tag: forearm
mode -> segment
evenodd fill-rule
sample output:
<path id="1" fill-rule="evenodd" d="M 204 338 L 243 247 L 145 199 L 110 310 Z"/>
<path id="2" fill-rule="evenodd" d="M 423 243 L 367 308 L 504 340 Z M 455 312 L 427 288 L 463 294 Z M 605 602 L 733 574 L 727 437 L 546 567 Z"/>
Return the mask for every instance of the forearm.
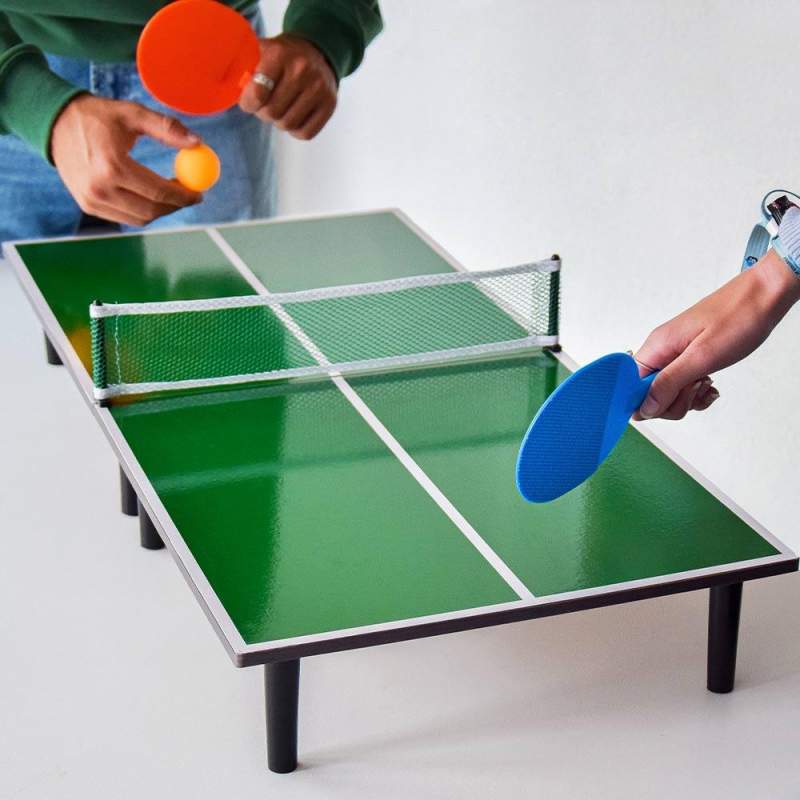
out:
<path id="1" fill-rule="evenodd" d="M 800 298 L 800 277 L 787 264 L 778 252 L 772 249 L 750 271 L 760 287 L 758 291 L 754 292 L 754 299 L 760 306 L 765 320 L 773 329 Z"/>
<path id="2" fill-rule="evenodd" d="M 708 376 L 741 360 L 759 347 L 790 309 L 800 298 L 800 279 L 775 250 L 769 250 L 755 266 L 736 276 L 718 290 L 652 332 L 635 356 L 644 371 L 660 370 L 639 413 L 642 418 L 660 416 L 671 419 L 680 419 L 691 409 L 705 409 L 714 400 Z"/>
<path id="3" fill-rule="evenodd" d="M 9 24 L 5 15 L 0 14 L 0 133 L 15 134 L 28 143 L 44 157 L 49 159 L 49 142 L 52 126 L 61 109 L 81 90 L 58 77 L 50 70 L 42 53 L 36 48 L 21 41 Z"/>

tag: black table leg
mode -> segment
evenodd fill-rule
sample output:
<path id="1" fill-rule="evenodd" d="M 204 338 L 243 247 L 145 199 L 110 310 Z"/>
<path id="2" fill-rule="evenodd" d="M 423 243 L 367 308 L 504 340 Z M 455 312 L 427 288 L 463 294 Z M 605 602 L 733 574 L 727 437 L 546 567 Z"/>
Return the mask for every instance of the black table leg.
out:
<path id="1" fill-rule="evenodd" d="M 152 522 L 147 512 L 143 507 L 139 506 L 140 534 L 140 541 L 143 548 L 151 550 L 158 550 L 164 548 L 164 544 L 158 532 Z"/>
<path id="2" fill-rule="evenodd" d="M 45 335 L 44 340 L 45 338 L 46 359 L 48 364 L 57 366 L 63 363 L 59 355 L 48 337 Z"/>
<path id="3" fill-rule="evenodd" d="M 735 675 L 738 633 L 743 585 L 739 583 L 713 587 L 710 590 L 709 609 L 707 680 L 707 688 L 714 693 L 725 693 L 733 691 Z"/>
<path id="4" fill-rule="evenodd" d="M 294 771 L 297 765 L 299 679 L 300 660 L 294 660 L 265 664 L 265 683 L 268 765 L 270 770 L 277 773 L 286 773 Z"/>
<path id="5" fill-rule="evenodd" d="M 120 478 L 120 489 L 121 509 L 123 514 L 130 516 L 136 516 L 139 512 L 137 495 L 126 475 L 122 467 L 119 468 Z"/>

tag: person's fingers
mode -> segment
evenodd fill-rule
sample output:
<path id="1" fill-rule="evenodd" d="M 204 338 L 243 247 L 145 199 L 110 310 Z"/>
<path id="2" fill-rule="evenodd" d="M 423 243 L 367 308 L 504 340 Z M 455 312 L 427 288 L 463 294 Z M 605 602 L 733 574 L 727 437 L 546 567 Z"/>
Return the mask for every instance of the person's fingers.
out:
<path id="1" fill-rule="evenodd" d="M 86 192 L 76 198 L 81 209 L 87 213 L 109 221 L 134 225 L 138 225 L 148 221 L 145 216 L 136 214 L 127 208 L 124 202 L 119 196 L 120 191 L 115 170 L 108 168 L 90 178 Z"/>
<path id="2" fill-rule="evenodd" d="M 266 124 L 272 124 L 274 121 L 270 113 L 266 109 L 265 107 L 261 107 L 258 111 L 254 112 L 254 116 Z"/>
<path id="3" fill-rule="evenodd" d="M 713 380 L 709 377 L 707 377 L 702 380 L 701 385 L 697 393 L 691 408 L 696 410 L 703 405 L 708 395 L 713 389 Z"/>
<path id="4" fill-rule="evenodd" d="M 703 411 L 707 409 L 718 399 L 720 395 L 718 390 L 713 388 L 703 396 L 702 401 L 696 399 L 692 409 L 698 411 Z"/>
<path id="5" fill-rule="evenodd" d="M 185 187 L 177 181 L 164 178 L 133 159 L 127 158 L 124 167 L 124 173 L 121 177 L 120 184 L 123 188 L 152 202 L 157 205 L 174 206 L 173 210 L 196 204 L 202 201 L 203 195 Z"/>
<path id="6" fill-rule="evenodd" d="M 309 140 L 317 136 L 327 123 L 333 114 L 333 109 L 322 108 L 314 112 L 300 127 L 295 133 L 296 138 L 304 140 Z"/>
<path id="7" fill-rule="evenodd" d="M 247 113 L 254 114 L 265 105 L 268 99 L 270 92 L 265 86 L 255 82 L 251 79 L 244 88 L 239 99 L 239 106 L 241 110 Z M 268 76 L 273 80 L 272 76 Z"/>
<path id="8" fill-rule="evenodd" d="M 267 101 L 261 108 L 257 115 L 265 121 L 272 122 L 279 128 L 284 128 L 283 118 L 301 94 L 302 88 L 295 82 L 291 81 L 284 77 L 276 84 Z"/>
<path id="9" fill-rule="evenodd" d="M 82 207 L 90 213 L 96 213 L 95 208 L 100 210 L 99 216 L 117 222 L 140 225 L 189 205 L 194 205 L 202 200 L 202 195 L 187 189 L 174 180 L 168 180 L 153 172 L 126 155 L 122 159 L 111 161 L 91 179 Z"/>
<path id="10" fill-rule="evenodd" d="M 639 370 L 639 377 L 645 377 L 659 368 L 648 363 L 641 358 L 638 352 L 636 354 L 632 354 Z"/>
<path id="11" fill-rule="evenodd" d="M 673 402 L 660 416 L 666 419 L 679 419 L 686 415 L 690 410 L 706 410 L 719 396 L 719 391 L 714 387 L 712 378 L 705 376 L 704 378 L 686 387 L 681 391 Z M 633 418 L 639 421 L 645 419 L 638 411 Z"/>
<path id="12" fill-rule="evenodd" d="M 242 110 L 248 113 L 254 114 L 266 104 L 277 87 L 283 75 L 284 70 L 283 57 L 283 48 L 272 40 L 259 38 L 260 56 L 259 62 L 254 71 L 268 77 L 272 82 L 272 87 L 265 86 L 251 79 L 244 88 L 239 100 L 239 105 Z"/>
<path id="13" fill-rule="evenodd" d="M 126 172 L 123 172 L 119 180 L 96 183 L 93 187 L 91 194 L 82 205 L 85 211 L 109 220 L 134 225 L 143 225 L 158 217 L 174 212 L 187 204 L 183 203 L 165 202 L 159 199 L 152 199 L 128 188 L 125 184 Z M 156 179 L 154 188 L 148 185 L 146 189 L 153 197 L 168 196 L 168 192 L 162 192 L 160 184 L 171 185 L 174 181 L 167 181 L 154 173 L 150 174 Z"/>
<path id="14" fill-rule="evenodd" d="M 254 114 L 266 105 L 281 79 L 282 71 L 278 66 L 266 66 L 262 64 L 255 71 L 267 77 L 272 81 L 272 87 L 265 86 L 251 78 L 243 90 L 239 100 L 239 106 L 244 112 Z"/>
<path id="15" fill-rule="evenodd" d="M 170 147 L 177 148 L 193 147 L 201 143 L 200 137 L 193 133 L 176 118 L 150 110 L 143 106 L 129 102 L 126 112 L 129 117 L 128 123 L 135 132 L 148 136 Z"/>
<path id="16" fill-rule="evenodd" d="M 706 344 L 701 339 L 696 339 L 675 359 L 666 364 L 654 380 L 648 394 L 639 411 L 640 416 L 644 419 L 662 416 L 664 411 L 670 407 L 684 388 L 703 378 L 708 372 L 709 355 Z M 641 354 L 642 359 L 647 360 L 645 356 Z M 637 358 L 641 357 L 639 352 Z"/>
<path id="17" fill-rule="evenodd" d="M 81 205 L 82 210 L 91 215 L 107 221 L 140 227 L 146 224 L 151 220 L 131 213 L 123 208 L 119 208 L 104 202 L 94 201 L 95 202 L 85 203 Z"/>
<path id="18" fill-rule="evenodd" d="M 719 397 L 719 391 L 714 387 L 712 379 L 707 376 L 704 380 L 698 381 L 683 389 L 675 400 L 660 416 L 665 419 L 676 420 L 681 419 L 690 411 L 703 411 L 709 408 Z"/>
<path id="19" fill-rule="evenodd" d="M 272 39 L 261 39 L 261 56 L 256 72 L 268 76 L 273 85 L 265 87 L 257 81 L 250 81 L 243 91 L 239 102 L 240 108 L 268 124 L 272 124 L 300 139 L 310 139 L 322 129 L 332 114 L 336 106 L 335 77 L 323 57 L 315 47 L 302 40 L 283 35 Z"/>
<path id="20" fill-rule="evenodd" d="M 111 196 L 111 204 L 115 207 L 136 218 L 148 222 L 176 211 L 181 207 L 171 204 L 155 202 L 147 198 L 126 189 L 119 188 Z"/>
<path id="21" fill-rule="evenodd" d="M 682 349 L 672 333 L 668 323 L 656 328 L 650 333 L 640 348 L 635 352 L 634 357 L 639 366 L 640 377 L 663 368 L 680 355 Z"/>
<path id="22" fill-rule="evenodd" d="M 307 91 L 297 97 L 281 119 L 281 125 L 283 129 L 291 133 L 300 128 L 319 107 L 322 101 L 322 98 L 319 92 Z"/>
<path id="23" fill-rule="evenodd" d="M 664 419 L 675 420 L 682 419 L 691 409 L 702 384 L 702 381 L 695 381 L 687 386 L 683 387 L 672 402 L 659 416 Z"/>

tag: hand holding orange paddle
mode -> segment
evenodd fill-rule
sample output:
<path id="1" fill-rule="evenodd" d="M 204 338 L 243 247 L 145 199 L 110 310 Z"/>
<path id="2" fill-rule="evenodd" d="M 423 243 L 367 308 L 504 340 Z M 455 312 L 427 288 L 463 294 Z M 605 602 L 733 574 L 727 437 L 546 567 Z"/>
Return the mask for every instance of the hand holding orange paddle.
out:
<path id="1" fill-rule="evenodd" d="M 143 29 L 137 49 L 137 66 L 144 85 L 161 102 L 181 112 L 193 114 L 211 114 L 225 111 L 238 102 L 241 108 L 301 139 L 312 139 L 326 124 L 336 107 L 337 85 L 334 73 L 322 54 L 312 43 L 288 34 L 260 41 L 246 19 L 228 6 L 214 0 L 177 0 L 158 11 Z M 197 159 L 186 159 L 187 164 Z"/>
<path id="2" fill-rule="evenodd" d="M 322 54 L 313 44 L 299 37 L 284 34 L 276 37 L 260 40 L 261 55 L 252 80 L 247 83 L 238 102 L 242 110 L 254 114 L 264 122 L 273 124 L 298 139 L 307 140 L 314 138 L 328 122 L 335 110 L 337 102 L 337 82 L 333 71 Z"/>

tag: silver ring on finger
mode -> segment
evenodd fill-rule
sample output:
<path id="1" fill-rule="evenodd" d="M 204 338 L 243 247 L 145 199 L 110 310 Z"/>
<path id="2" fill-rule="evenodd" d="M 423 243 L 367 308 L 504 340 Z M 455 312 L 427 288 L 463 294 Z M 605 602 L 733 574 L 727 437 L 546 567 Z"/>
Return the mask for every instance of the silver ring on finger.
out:
<path id="1" fill-rule="evenodd" d="M 269 93 L 271 93 L 275 87 L 275 81 L 263 72 L 255 72 L 251 80 L 256 84 L 262 87 Z"/>

